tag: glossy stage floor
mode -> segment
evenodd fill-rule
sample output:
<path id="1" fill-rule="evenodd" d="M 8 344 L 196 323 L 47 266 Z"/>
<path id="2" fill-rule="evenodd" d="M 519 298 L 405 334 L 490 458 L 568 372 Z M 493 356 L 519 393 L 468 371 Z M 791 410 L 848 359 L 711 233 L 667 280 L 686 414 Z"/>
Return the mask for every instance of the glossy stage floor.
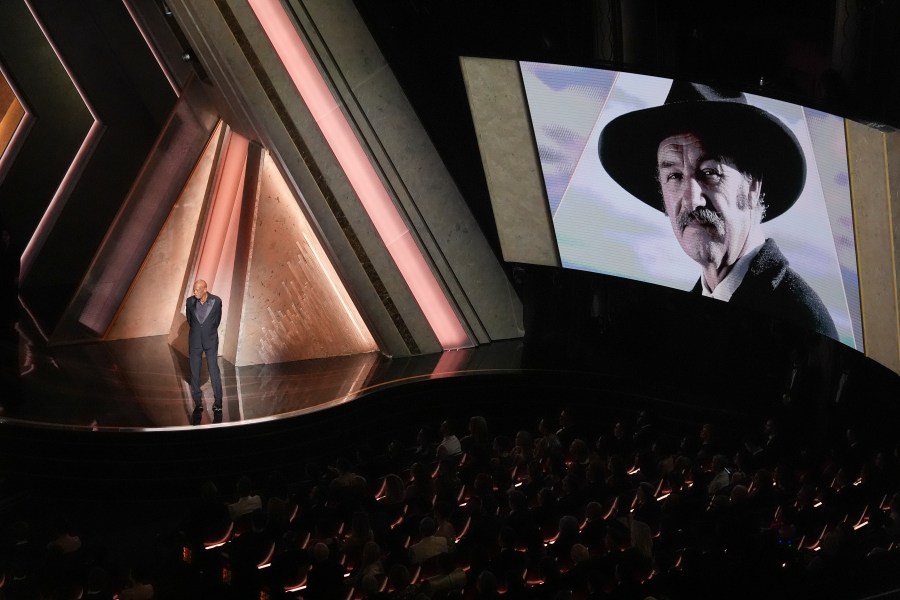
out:
<path id="1" fill-rule="evenodd" d="M 136 430 L 213 425 L 238 425 L 288 417 L 362 399 L 372 391 L 423 379 L 518 369 L 521 364 L 521 341 L 500 342 L 481 347 L 397 360 L 375 353 L 285 363 L 237 367 L 220 357 L 224 393 L 222 414 L 212 412 L 212 390 L 204 367 L 203 376 L 204 412 L 195 414 L 189 388 L 188 358 L 172 348 L 163 336 L 47 348 L 39 346 L 22 337 L 19 341 L 17 363 L 18 381 L 5 386 L 4 400 L 0 401 L 0 422 L 14 422 L 39 426 L 103 430 Z"/>

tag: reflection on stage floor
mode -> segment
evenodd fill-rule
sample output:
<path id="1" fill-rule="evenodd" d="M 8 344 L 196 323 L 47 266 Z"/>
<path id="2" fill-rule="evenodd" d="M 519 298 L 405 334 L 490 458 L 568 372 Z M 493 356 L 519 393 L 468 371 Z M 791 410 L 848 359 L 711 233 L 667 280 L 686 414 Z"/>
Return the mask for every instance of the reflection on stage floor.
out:
<path id="1" fill-rule="evenodd" d="M 54 426 L 99 429 L 150 429 L 215 424 L 231 425 L 296 415 L 359 399 L 374 390 L 419 379 L 492 370 L 519 369 L 521 361 L 521 341 L 500 342 L 481 347 L 395 360 L 377 352 L 287 363 L 237 367 L 220 357 L 224 393 L 222 413 L 212 413 L 212 390 L 204 366 L 202 375 L 204 411 L 195 414 L 190 394 L 188 359 L 168 345 L 165 335 L 143 338 L 38 349 L 21 340 L 18 358 L 20 377 L 4 389 L 19 389 L 0 402 L 0 422 L 15 422 Z"/>

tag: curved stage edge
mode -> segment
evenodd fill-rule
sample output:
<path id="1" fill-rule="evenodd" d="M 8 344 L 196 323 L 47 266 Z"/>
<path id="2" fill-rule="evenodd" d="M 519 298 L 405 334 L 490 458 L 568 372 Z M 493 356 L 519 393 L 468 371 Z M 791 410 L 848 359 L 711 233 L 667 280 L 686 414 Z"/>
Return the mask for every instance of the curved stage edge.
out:
<path id="1" fill-rule="evenodd" d="M 602 418 L 617 409 L 631 414 L 651 402 L 678 420 L 694 421 L 712 413 L 737 422 L 747 417 L 742 410 L 723 409 L 714 399 L 704 403 L 698 396 L 679 397 L 677 390 L 654 386 L 639 366 L 612 351 L 598 350 L 607 356 L 561 366 L 548 359 L 528 354 L 524 339 L 501 341 L 476 348 L 408 358 L 390 358 L 377 353 L 237 368 L 220 358 L 224 390 L 223 413 L 213 413 L 209 382 L 204 378 L 204 411 L 196 419 L 189 390 L 187 358 L 175 352 L 163 337 L 40 348 L 20 339 L 20 378 L 4 388 L 18 391 L 0 400 L 0 468 L 14 479 L 21 476 L 54 496 L 65 489 L 90 496 L 92 484 L 150 485 L 154 482 L 191 487 L 202 477 L 229 477 L 232 473 L 296 469 L 307 460 L 330 463 L 337 454 L 383 450 L 392 439 L 412 437 L 419 427 L 435 431 L 442 420 L 451 418 L 463 432 L 470 416 L 480 413 L 498 426 L 533 429 L 540 417 L 555 419 L 562 406 L 575 407 L 586 418 Z"/>
<path id="2" fill-rule="evenodd" d="M 238 367 L 219 357 L 223 383 L 223 412 L 213 414 L 211 388 L 204 364 L 202 376 L 203 414 L 195 414 L 189 387 L 188 359 L 170 347 L 164 336 L 128 340 L 75 345 L 39 350 L 23 345 L 19 380 L 7 388 L 18 391 L 0 405 L 0 423 L 19 426 L 96 431 L 175 430 L 203 425 L 232 426 L 253 424 L 303 415 L 359 399 L 379 390 L 426 379 L 472 373 L 516 370 L 521 367 L 521 341 L 502 342 L 477 349 L 466 349 L 410 358 L 393 359 L 377 353 Z"/>
<path id="3" fill-rule="evenodd" d="M 20 339 L 18 379 L 4 386 L 8 393 L 0 402 L 0 427 L 80 432 L 111 432 L 196 431 L 198 426 L 241 427 L 288 421 L 345 404 L 362 401 L 401 387 L 414 387 L 433 380 L 506 378 L 508 389 L 533 402 L 513 379 L 541 380 L 555 390 L 547 395 L 551 404 L 582 403 L 584 398 L 573 398 L 566 389 L 589 389 L 589 397 L 601 397 L 604 392 L 687 405 L 698 404 L 708 412 L 745 413 L 738 401 L 725 406 L 713 396 L 705 398 L 700 394 L 683 395 L 684 386 L 654 375 L 640 363 L 617 352 L 616 348 L 598 348 L 595 356 L 579 360 L 562 361 L 528 352 L 522 339 L 495 342 L 481 347 L 406 358 L 391 358 L 376 352 L 294 362 L 237 367 L 219 356 L 223 385 L 223 412 L 213 413 L 211 387 L 204 363 L 202 377 L 203 413 L 195 412 L 190 393 L 188 359 L 168 345 L 165 335 L 137 339 L 39 348 Z M 444 386 L 466 386 L 444 382 Z"/>
<path id="4" fill-rule="evenodd" d="M 213 415 L 208 381 L 204 385 L 204 412 L 196 420 L 188 386 L 188 360 L 173 350 L 163 337 L 38 349 L 26 344 L 20 347 L 21 377 L 4 388 L 8 392 L 0 402 L 0 471 L 39 486 L 91 495 L 92 481 L 116 486 L 165 484 L 191 490 L 199 478 L 302 469 L 309 460 L 330 464 L 336 456 L 382 452 L 394 438 L 410 446 L 420 427 L 435 433 L 442 420 L 451 419 L 462 433 L 470 416 L 482 415 L 501 430 L 534 429 L 541 418 L 555 419 L 565 407 L 596 427 L 606 427 L 620 417 L 632 421 L 640 411 L 648 410 L 675 435 L 695 434 L 699 425 L 712 420 L 739 437 L 759 429 L 768 417 L 782 410 L 783 393 L 796 377 L 786 351 L 761 353 L 771 358 L 767 367 L 759 365 L 759 346 L 737 342 L 720 356 L 722 361 L 757 366 L 737 372 L 713 368 L 700 370 L 683 337 L 658 337 L 648 346 L 646 336 L 610 336 L 602 341 L 508 340 L 471 349 L 400 359 L 372 354 L 237 368 L 223 360 L 224 412 Z M 836 381 L 832 347 L 817 342 L 806 355 L 807 404 L 790 407 L 794 414 L 804 415 L 802 431 L 812 446 L 840 434 L 849 422 L 865 423 L 871 435 L 897 437 L 892 425 L 899 417 L 896 375 L 866 361 L 858 362 L 851 380 L 853 391 L 842 403 L 833 403 Z"/>

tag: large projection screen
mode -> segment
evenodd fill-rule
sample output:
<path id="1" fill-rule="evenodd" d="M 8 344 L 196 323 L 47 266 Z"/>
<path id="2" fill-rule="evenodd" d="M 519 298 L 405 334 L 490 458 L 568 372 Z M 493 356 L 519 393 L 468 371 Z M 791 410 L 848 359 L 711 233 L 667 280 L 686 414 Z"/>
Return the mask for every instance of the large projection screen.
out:
<path id="1" fill-rule="evenodd" d="M 671 79 L 597 69 L 526 62 L 520 62 L 520 70 L 562 267 L 623 277 L 684 290 L 695 288 L 700 272 L 699 266 L 681 250 L 667 216 L 627 192 L 602 168 L 598 152 L 599 133 L 613 119 L 628 112 L 663 105 L 672 85 Z M 791 266 L 818 294 L 835 324 L 839 341 L 863 351 L 858 277 L 844 123 L 839 117 L 801 106 L 747 93 L 747 103 L 769 112 L 789 128 L 799 142 L 806 161 L 806 178 L 801 195 L 785 213 L 761 224 L 766 238 L 773 238 Z"/>

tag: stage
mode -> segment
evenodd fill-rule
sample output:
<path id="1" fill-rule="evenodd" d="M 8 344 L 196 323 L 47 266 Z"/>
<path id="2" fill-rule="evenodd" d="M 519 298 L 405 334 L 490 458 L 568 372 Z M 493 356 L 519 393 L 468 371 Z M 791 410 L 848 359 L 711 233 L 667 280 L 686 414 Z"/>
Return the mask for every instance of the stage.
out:
<path id="1" fill-rule="evenodd" d="M 18 381 L 11 382 L 0 407 L 0 423 L 71 429 L 106 430 L 148 430 L 202 426 L 235 426 L 293 417 L 361 399 L 373 391 L 424 379 L 498 371 L 513 371 L 520 368 L 522 343 L 514 340 L 479 347 L 408 358 L 391 358 L 377 352 L 294 362 L 237 367 L 219 356 L 224 392 L 222 413 L 213 413 L 211 388 L 204 364 L 202 376 L 204 412 L 195 413 L 189 387 L 190 374 L 187 357 L 174 350 L 162 336 L 117 341 L 45 347 L 20 334 L 18 342 Z"/>

